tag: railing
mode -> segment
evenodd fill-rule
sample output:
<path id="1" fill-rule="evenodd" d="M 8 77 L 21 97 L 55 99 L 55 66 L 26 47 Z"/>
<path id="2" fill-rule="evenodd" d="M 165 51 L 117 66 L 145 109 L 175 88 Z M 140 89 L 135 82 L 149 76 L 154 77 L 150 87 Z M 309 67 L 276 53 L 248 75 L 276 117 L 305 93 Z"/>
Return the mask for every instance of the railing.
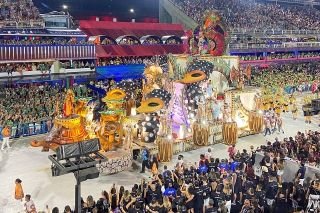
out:
<path id="1" fill-rule="evenodd" d="M 272 29 L 263 30 L 257 29 L 253 29 L 237 28 L 233 28 L 229 30 L 230 35 L 231 34 L 254 34 L 273 35 L 318 35 L 320 34 L 320 30 L 290 30 Z"/>
<path id="2" fill-rule="evenodd" d="M 39 21 L 33 20 L 27 21 L 23 21 L 17 22 L 12 20 L 10 21 L 0 21 L 0 27 L 8 27 L 13 28 L 11 27 L 20 28 L 27 28 L 31 27 L 44 28 L 45 26 L 45 25 L 44 21 Z"/>
<path id="3" fill-rule="evenodd" d="M 229 44 L 228 47 L 230 49 L 255 49 L 272 48 L 280 48 L 278 49 L 285 48 L 293 48 L 312 47 L 320 47 L 320 42 L 283 42 L 285 43 L 277 44 Z"/>
<path id="4" fill-rule="evenodd" d="M 88 59 L 95 58 L 96 54 L 94 45 L 0 45 L 0 53 L 1 61 L 20 61 L 35 60 L 64 59 Z"/>
<path id="5" fill-rule="evenodd" d="M 35 135 L 44 134 L 50 132 L 51 128 L 52 128 L 53 124 L 51 120 L 43 120 L 45 121 L 34 122 L 18 124 L 13 124 L 11 127 L 11 138 L 18 138 L 22 136 L 25 137 Z"/>

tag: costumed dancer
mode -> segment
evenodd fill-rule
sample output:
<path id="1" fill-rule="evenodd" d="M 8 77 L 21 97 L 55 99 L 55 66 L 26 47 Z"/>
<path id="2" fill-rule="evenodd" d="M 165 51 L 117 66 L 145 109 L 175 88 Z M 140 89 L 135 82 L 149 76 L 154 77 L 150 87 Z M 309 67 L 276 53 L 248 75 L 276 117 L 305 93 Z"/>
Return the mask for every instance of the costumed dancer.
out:
<path id="1" fill-rule="evenodd" d="M 283 112 L 289 112 L 289 103 L 287 95 L 285 98 L 284 96 L 284 100 L 282 101 L 284 101 L 283 106 Z"/>
<path id="2" fill-rule="evenodd" d="M 24 195 L 24 194 L 22 186 L 22 182 L 19 178 L 15 180 L 15 199 L 21 201 L 23 201 Z"/>
<path id="3" fill-rule="evenodd" d="M 213 106 L 213 119 L 216 121 L 218 121 L 220 117 L 221 108 L 218 103 L 217 100 L 215 100 Z"/>
<path id="4" fill-rule="evenodd" d="M 296 104 L 294 103 L 292 106 L 292 110 L 291 108 L 293 119 L 296 120 L 297 119 L 298 111 Z"/>
<path id="5" fill-rule="evenodd" d="M 310 109 L 311 108 L 307 108 L 304 112 L 305 123 L 310 124 L 311 124 L 312 112 Z M 303 99 L 304 104 L 309 104 L 311 103 L 311 99 L 310 96 L 304 97 L 304 101 Z"/>
<path id="6" fill-rule="evenodd" d="M 202 55 L 206 53 L 205 47 L 205 43 L 206 41 L 202 31 L 200 31 L 199 34 L 198 49 L 199 54 Z"/>
<path id="7" fill-rule="evenodd" d="M 281 131 L 284 135 L 283 125 L 283 121 L 280 115 L 279 117 L 277 117 L 276 122 L 278 129 L 279 134 Z"/>
<path id="8" fill-rule="evenodd" d="M 124 150 L 131 150 L 131 146 L 133 139 L 133 135 L 132 126 L 128 124 L 128 125 L 125 126 L 124 130 L 125 134 L 124 143 L 123 142 L 124 146 Z"/>
<path id="9" fill-rule="evenodd" d="M 6 145 L 8 148 L 12 148 L 11 147 L 9 144 L 9 139 L 11 135 L 11 131 L 9 126 L 7 124 L 4 129 L 2 131 L 3 140 L 1 148 L 1 150 L 5 150 L 4 149 Z"/>
<path id="10" fill-rule="evenodd" d="M 271 123 L 269 118 L 265 118 L 265 132 L 264 136 L 268 135 L 267 134 L 271 135 Z"/>
<path id="11" fill-rule="evenodd" d="M 296 102 L 296 99 L 294 95 L 292 93 L 289 98 L 289 103 L 292 108 L 293 104 L 297 103 Z"/>

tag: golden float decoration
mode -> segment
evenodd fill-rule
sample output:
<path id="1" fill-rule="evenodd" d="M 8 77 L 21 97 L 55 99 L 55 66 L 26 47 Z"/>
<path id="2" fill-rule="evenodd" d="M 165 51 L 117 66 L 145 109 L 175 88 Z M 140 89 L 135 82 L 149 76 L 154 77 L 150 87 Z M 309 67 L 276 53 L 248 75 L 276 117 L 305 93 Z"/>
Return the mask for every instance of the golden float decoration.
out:
<path id="1" fill-rule="evenodd" d="M 207 76 L 206 76 L 205 72 L 199 70 L 196 70 L 189 72 L 185 74 L 184 78 L 179 81 L 178 82 L 186 84 L 190 84 L 198 82 L 205 80 Z"/>
<path id="2" fill-rule="evenodd" d="M 260 133 L 262 130 L 264 124 L 263 119 L 263 118 L 262 114 L 255 112 L 250 112 L 249 115 L 249 127 L 252 132 L 253 130 L 253 133 Z"/>
<path id="3" fill-rule="evenodd" d="M 193 126 L 193 141 L 195 145 L 200 146 L 208 146 L 208 142 L 210 131 L 209 132 L 209 127 L 198 123 L 194 123 Z"/>
<path id="4" fill-rule="evenodd" d="M 160 161 L 163 162 L 170 162 L 172 160 L 173 154 L 173 146 L 172 141 L 165 137 L 158 137 L 158 147 L 159 153 L 158 153 Z"/>
<path id="5" fill-rule="evenodd" d="M 159 98 L 149 98 L 148 100 L 142 101 L 141 106 L 137 108 L 137 112 L 142 113 L 151 113 L 156 112 L 160 110 L 164 107 L 164 101 Z"/>
<path id="6" fill-rule="evenodd" d="M 238 130 L 237 123 L 235 122 L 225 122 L 227 123 L 223 123 L 222 130 L 222 134 L 224 142 L 228 145 L 235 145 L 237 141 L 238 137 Z"/>

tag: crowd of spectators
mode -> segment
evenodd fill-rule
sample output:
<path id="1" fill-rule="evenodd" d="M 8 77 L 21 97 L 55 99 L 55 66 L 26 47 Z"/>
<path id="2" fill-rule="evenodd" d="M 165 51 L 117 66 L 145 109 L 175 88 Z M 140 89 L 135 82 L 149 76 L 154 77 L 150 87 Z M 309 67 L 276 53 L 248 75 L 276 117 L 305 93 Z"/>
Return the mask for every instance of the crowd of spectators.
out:
<path id="1" fill-rule="evenodd" d="M 148 38 L 142 43 L 145 44 L 151 45 L 156 44 L 162 44 L 162 41 L 159 39 L 151 37 Z"/>
<path id="2" fill-rule="evenodd" d="M 95 64 L 93 60 L 73 60 L 71 64 L 71 61 L 61 61 L 60 64 L 61 68 L 70 69 L 88 68 L 89 68 L 93 70 L 94 68 L 95 70 Z"/>
<path id="3" fill-rule="evenodd" d="M 240 55 L 240 60 L 246 61 L 251 60 L 265 60 L 282 59 L 286 59 L 305 58 L 309 58 L 318 57 L 320 56 L 320 52 L 300 52 L 296 55 L 295 53 L 289 52 L 287 53 L 271 53 L 266 55 L 268 56 L 263 56 L 262 54 L 254 55 Z"/>
<path id="4" fill-rule="evenodd" d="M 117 43 L 120 45 L 138 45 L 140 44 L 139 40 L 138 40 L 134 38 L 128 37 L 126 37 L 122 39 Z"/>
<path id="5" fill-rule="evenodd" d="M 307 91 L 311 90 L 312 83 L 319 82 L 320 78 L 320 62 L 311 62 L 309 63 L 303 63 L 281 64 L 271 65 L 268 67 L 253 67 L 252 71 L 252 75 L 251 84 L 265 89 L 269 89 L 275 91 L 280 88 L 282 88 L 289 93 L 296 91 Z"/>
<path id="6" fill-rule="evenodd" d="M 193 18 L 196 22 L 200 23 L 205 10 L 216 10 L 220 12 L 230 28 L 247 29 L 252 30 L 256 29 L 292 30 L 303 29 L 312 30 L 318 30 L 320 26 L 320 12 L 316 9 L 311 7 L 293 6 L 288 6 L 284 7 L 277 4 L 265 4 L 252 0 L 232 0 L 228 1 L 212 0 L 170 0 L 188 15 Z"/>
<path id="7" fill-rule="evenodd" d="M 161 56 L 143 57 L 134 56 L 132 57 L 114 57 L 103 59 L 99 59 L 98 64 L 99 66 L 118 65 L 137 64 L 143 64 L 148 65 L 156 62 L 160 65 L 166 63 L 167 57 L 165 56 Z"/>
<path id="8" fill-rule="evenodd" d="M 12 129 L 12 137 L 27 135 L 31 135 L 37 131 L 41 131 L 41 127 L 44 121 L 48 128 L 52 127 L 51 126 L 51 121 L 54 117 L 57 103 L 62 104 L 64 96 L 62 89 L 59 85 L 52 86 L 45 84 L 46 85 L 34 86 L 24 86 L 13 88 L 5 88 L 1 90 L 0 109 L 0 126 L 2 127 L 8 124 Z"/>
<path id="9" fill-rule="evenodd" d="M 160 168 L 156 157 L 147 154 L 148 164 L 152 172 L 150 180 L 143 178 L 140 183 L 137 183 L 130 189 L 115 184 L 108 190 L 103 190 L 100 197 L 95 199 L 90 195 L 81 201 L 82 212 L 96 213 L 115 212 L 143 213 L 141 212 L 156 213 L 184 212 L 189 213 L 257 213 L 289 213 L 316 212 L 319 204 L 320 188 L 320 173 L 306 174 L 307 166 L 319 166 L 320 158 L 320 132 L 307 131 L 303 133 L 299 131 L 296 136 L 287 138 L 281 141 L 276 138 L 274 142 L 268 142 L 256 149 L 252 146 L 248 150 L 244 149 L 240 152 L 234 145 L 228 148 L 229 157 L 224 159 L 215 158 L 210 148 L 206 153 L 200 155 L 198 162 L 194 163 L 198 159 L 185 159 L 180 155 L 172 171 L 166 165 Z M 287 166 L 286 161 L 292 161 L 295 160 L 299 167 L 294 176 L 290 177 L 291 181 L 284 178 Z M 72 212 L 70 206 L 66 206 L 64 212 Z M 57 213 L 60 209 L 53 207 L 52 212 Z M 257 154 L 262 158 L 256 158 Z"/>
<path id="10" fill-rule="evenodd" d="M 1 0 L 0 3 L 0 24 L 7 25 L 7 24 L 15 26 L 32 26 L 34 27 L 38 25 L 42 26 L 44 22 L 40 16 L 40 14 L 38 10 L 34 5 L 32 0 Z M 40 24 L 34 24 L 34 22 L 38 23 Z"/>
<path id="11" fill-rule="evenodd" d="M 0 39 L 0 45 L 79 45 L 92 44 L 95 42 L 89 41 L 85 39 L 80 39 L 82 40 L 71 38 L 64 38 L 42 37 L 36 37 L 24 39 L 26 38 L 24 37 L 20 39 Z M 121 40 L 120 40 L 118 44 L 117 44 L 112 40 L 107 38 L 100 42 L 101 45 L 140 45 L 140 41 L 132 38 L 125 38 Z M 164 43 L 160 40 L 150 37 L 145 40 L 142 45 L 149 45 L 162 44 Z M 165 44 L 171 45 L 175 44 L 179 44 L 183 43 L 175 38 L 170 38 L 166 40 Z"/>
<path id="12" fill-rule="evenodd" d="M 65 90 L 60 84 L 52 85 L 46 83 L 39 85 L 34 85 L 11 87 L 3 88 L 0 92 L 0 129 L 7 125 L 9 125 L 11 129 L 11 136 L 12 138 L 48 132 L 51 128 L 53 118 L 63 109 L 62 105 L 65 97 Z M 75 84 L 72 88 L 74 91 L 76 97 L 87 97 L 89 91 L 85 85 L 79 85 Z"/>
<path id="13" fill-rule="evenodd" d="M 28 62 L 26 63 L 10 63 L 0 64 L 0 73 L 8 73 L 8 77 L 9 76 L 13 74 L 13 72 L 18 72 L 21 74 L 31 71 L 39 71 L 42 73 L 49 73 L 51 72 L 52 62 L 36 62 L 32 63 Z M 70 69 L 74 69 L 89 68 L 92 70 L 95 69 L 95 64 L 93 60 L 75 60 L 73 61 L 61 61 L 60 64 L 60 68 Z"/>
<path id="14" fill-rule="evenodd" d="M 45 72 L 50 72 L 51 66 L 52 66 L 52 62 L 37 62 L 33 63 L 12 63 L 0 64 L 0 73 L 8 73 L 8 77 L 9 76 L 13 74 L 13 72 L 18 72 L 22 74 L 22 73 L 30 71 L 41 71 L 42 73 Z"/>
<path id="15" fill-rule="evenodd" d="M 85 39 L 79 40 L 71 38 L 59 39 L 47 37 L 37 37 L 33 39 L 0 39 L 0 45 L 79 45 L 90 44 Z"/>

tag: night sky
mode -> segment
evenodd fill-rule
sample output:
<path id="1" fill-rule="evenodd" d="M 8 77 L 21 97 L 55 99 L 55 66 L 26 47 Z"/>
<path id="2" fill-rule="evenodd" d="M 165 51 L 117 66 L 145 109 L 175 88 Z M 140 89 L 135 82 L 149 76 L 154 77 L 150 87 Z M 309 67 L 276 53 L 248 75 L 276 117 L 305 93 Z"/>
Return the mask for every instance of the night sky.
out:
<path id="1" fill-rule="evenodd" d="M 62 5 L 67 5 L 70 14 L 77 19 L 85 18 L 91 16 L 108 16 L 117 17 L 118 21 L 125 20 L 129 20 L 132 18 L 141 19 L 147 17 L 154 18 L 158 18 L 158 0 L 33 0 L 35 4 L 39 9 L 41 13 L 45 13 L 53 11 L 62 11 Z M 131 13 L 129 11 L 132 7 L 135 11 L 134 15 Z"/>

